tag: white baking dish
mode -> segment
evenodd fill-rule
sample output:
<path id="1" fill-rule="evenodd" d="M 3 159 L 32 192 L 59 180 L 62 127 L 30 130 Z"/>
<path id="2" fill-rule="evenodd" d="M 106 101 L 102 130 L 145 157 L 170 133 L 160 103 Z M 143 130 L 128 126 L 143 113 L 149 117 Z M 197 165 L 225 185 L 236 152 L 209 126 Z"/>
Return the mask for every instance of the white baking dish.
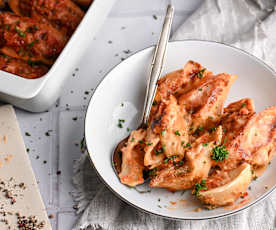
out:
<path id="1" fill-rule="evenodd" d="M 37 79 L 26 79 L 0 70 L 0 100 L 10 103 L 16 106 L 32 112 L 41 112 L 47 110 L 57 99 L 60 95 L 62 87 L 72 71 L 76 67 L 75 64 L 77 62 L 88 45 L 92 40 L 98 30 L 103 23 L 106 17 L 115 1 L 116 0 L 94 0 L 82 21 L 53 65 L 47 74 Z"/>

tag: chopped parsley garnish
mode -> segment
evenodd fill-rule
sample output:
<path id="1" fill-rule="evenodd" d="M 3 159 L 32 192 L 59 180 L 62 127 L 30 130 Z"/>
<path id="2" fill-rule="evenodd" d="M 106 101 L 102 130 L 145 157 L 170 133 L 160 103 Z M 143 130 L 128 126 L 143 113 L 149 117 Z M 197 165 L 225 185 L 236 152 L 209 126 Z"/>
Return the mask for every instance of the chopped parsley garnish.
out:
<path id="1" fill-rule="evenodd" d="M 214 160 L 219 161 L 223 161 L 223 160 L 227 159 L 229 153 L 227 149 L 226 150 L 225 145 L 221 145 L 214 147 L 212 150 L 212 154 L 211 158 Z"/>
<path id="2" fill-rule="evenodd" d="M 26 137 L 27 136 L 31 136 L 31 134 L 27 132 L 25 132 Z"/>
<path id="3" fill-rule="evenodd" d="M 172 155 L 174 156 L 171 156 L 165 159 L 164 162 L 164 163 L 168 163 L 171 159 L 173 159 L 177 157 L 177 155 Z"/>
<path id="4" fill-rule="evenodd" d="M 148 142 L 145 144 L 148 146 L 152 145 L 152 143 Z"/>
<path id="5" fill-rule="evenodd" d="M 207 147 L 209 143 L 207 142 L 202 144 L 204 147 Z"/>
<path id="6" fill-rule="evenodd" d="M 9 30 L 10 30 L 10 25 L 9 24 L 5 24 L 6 29 Z"/>
<path id="7" fill-rule="evenodd" d="M 206 68 L 199 70 L 197 74 L 198 77 L 201 78 L 202 78 L 204 73 L 206 69 L 204 69 Z"/>
<path id="8" fill-rule="evenodd" d="M 73 117 L 72 119 L 73 121 L 77 121 L 78 117 Z"/>
<path id="9" fill-rule="evenodd" d="M 123 128 L 123 123 L 126 121 L 122 119 L 119 119 L 118 122 L 117 126 L 120 128 Z"/>
<path id="10" fill-rule="evenodd" d="M 144 143 L 143 140 L 139 140 L 139 144 L 143 144 Z"/>
<path id="11" fill-rule="evenodd" d="M 131 142 L 135 142 L 133 141 L 135 140 L 133 136 L 131 139 Z"/>
<path id="12" fill-rule="evenodd" d="M 242 108 L 246 106 L 246 103 L 243 103 L 241 104 Z"/>
<path id="13" fill-rule="evenodd" d="M 37 40 L 35 40 L 33 41 L 29 43 L 28 42 L 28 47 L 31 48 L 35 45 L 33 44 L 40 42 Z"/>
<path id="14" fill-rule="evenodd" d="M 151 176 L 156 176 L 156 172 L 158 170 L 155 168 L 151 170 L 149 170 L 148 175 Z"/>
<path id="15" fill-rule="evenodd" d="M 175 167 L 177 169 L 184 164 L 184 161 L 180 160 L 182 161 L 176 162 L 174 160 L 173 164 Z"/>
<path id="16" fill-rule="evenodd" d="M 52 132 L 52 130 L 47 130 L 49 131 L 45 132 L 45 136 L 50 136 L 50 132 Z"/>
<path id="17" fill-rule="evenodd" d="M 164 130 L 163 131 L 162 129 L 161 134 L 163 137 L 166 131 Z"/>
<path id="18" fill-rule="evenodd" d="M 187 143 L 185 147 L 193 148 L 192 147 L 190 143 Z"/>
<path id="19" fill-rule="evenodd" d="M 194 195 L 198 196 L 200 191 L 205 190 L 207 190 L 208 189 L 206 184 L 206 180 L 204 179 L 203 178 L 201 182 L 202 183 L 196 184 L 194 189 L 193 194 Z"/>
<path id="20" fill-rule="evenodd" d="M 25 37 L 27 35 L 25 33 L 19 30 L 19 29 L 15 27 L 15 29 L 17 33 L 20 37 Z"/>
<path id="21" fill-rule="evenodd" d="M 211 128 L 209 130 L 210 134 L 211 133 L 215 131 L 216 131 L 217 128 L 215 127 Z"/>
<path id="22" fill-rule="evenodd" d="M 154 106 L 157 105 L 157 101 L 154 100 L 152 105 Z"/>
<path id="23" fill-rule="evenodd" d="M 181 141 L 181 145 L 184 146 L 185 145 L 185 141 Z"/>
<path id="24" fill-rule="evenodd" d="M 41 64 L 41 61 L 37 60 L 29 60 L 31 59 L 27 60 L 28 65 L 32 66 L 33 68 L 36 64 L 37 65 Z"/>
<path id="25" fill-rule="evenodd" d="M 153 17 L 156 21 L 158 19 L 156 15 L 153 15 Z"/>
<path id="26" fill-rule="evenodd" d="M 28 152 L 31 150 L 28 148 L 25 150 Z"/>
<path id="27" fill-rule="evenodd" d="M 180 133 L 177 129 L 175 132 L 175 135 L 180 136 L 182 135 Z"/>
<path id="28" fill-rule="evenodd" d="M 156 150 L 155 151 L 155 155 L 159 155 L 159 154 L 164 152 L 166 148 L 166 147 L 164 144 L 160 149 Z"/>

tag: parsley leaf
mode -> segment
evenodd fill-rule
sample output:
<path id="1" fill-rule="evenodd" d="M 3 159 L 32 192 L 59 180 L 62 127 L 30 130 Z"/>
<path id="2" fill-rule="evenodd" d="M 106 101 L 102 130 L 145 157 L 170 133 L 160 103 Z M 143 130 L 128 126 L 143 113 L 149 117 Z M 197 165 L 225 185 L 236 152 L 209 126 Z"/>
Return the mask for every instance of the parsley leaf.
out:
<path id="1" fill-rule="evenodd" d="M 164 162 L 164 163 L 168 163 L 171 159 L 173 159 L 177 157 L 177 155 L 172 155 L 174 156 L 171 156 L 165 159 Z"/>
<path id="2" fill-rule="evenodd" d="M 201 183 L 195 185 L 194 192 L 193 190 L 193 195 L 194 195 L 198 196 L 200 191 L 203 190 L 207 190 L 206 180 L 204 179 L 202 179 Z"/>
<path id="3" fill-rule="evenodd" d="M 212 149 L 212 154 L 211 158 L 214 160 L 218 161 L 222 161 L 226 159 L 227 159 L 229 153 L 227 149 L 226 150 L 225 145 L 219 145 L 221 146 L 217 146 Z"/>
<path id="4" fill-rule="evenodd" d="M 175 135 L 180 136 L 182 135 L 180 133 L 177 129 L 175 132 Z"/>
<path id="5" fill-rule="evenodd" d="M 201 78 L 202 78 L 204 73 L 206 69 L 204 69 L 206 68 L 199 70 L 197 74 L 198 77 Z"/>

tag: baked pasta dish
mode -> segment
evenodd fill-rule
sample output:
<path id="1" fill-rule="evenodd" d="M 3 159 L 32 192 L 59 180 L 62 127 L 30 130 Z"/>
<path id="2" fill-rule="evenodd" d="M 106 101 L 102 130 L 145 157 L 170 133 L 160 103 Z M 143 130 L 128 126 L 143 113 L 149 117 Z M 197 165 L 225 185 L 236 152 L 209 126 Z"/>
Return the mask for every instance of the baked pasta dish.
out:
<path id="1" fill-rule="evenodd" d="M 8 3 L 9 7 L 5 6 L 4 2 L 0 5 L 3 8 L 0 12 L 0 70 L 15 74 L 25 78 L 37 78 L 43 76 L 49 69 L 63 49 L 76 28 L 84 16 L 84 9 L 89 6 L 92 0 L 9 0 Z"/>
<path id="2" fill-rule="evenodd" d="M 121 171 L 119 175 L 121 183 L 133 187 L 143 183 L 145 171 L 150 176 L 150 187 L 164 188 L 173 191 L 191 189 L 193 194 L 208 208 L 214 208 L 220 206 L 232 205 L 237 199 L 246 195 L 246 191 L 251 181 L 259 177 L 268 165 L 274 154 L 276 146 L 276 106 L 270 107 L 259 113 L 254 112 L 254 102 L 249 98 L 245 98 L 230 104 L 224 108 L 224 103 L 230 88 L 238 76 L 225 73 L 215 74 L 193 61 L 189 61 L 184 68 L 168 74 L 159 80 L 156 94 L 147 128 L 132 131 L 126 144 L 121 148 L 122 158 Z"/>

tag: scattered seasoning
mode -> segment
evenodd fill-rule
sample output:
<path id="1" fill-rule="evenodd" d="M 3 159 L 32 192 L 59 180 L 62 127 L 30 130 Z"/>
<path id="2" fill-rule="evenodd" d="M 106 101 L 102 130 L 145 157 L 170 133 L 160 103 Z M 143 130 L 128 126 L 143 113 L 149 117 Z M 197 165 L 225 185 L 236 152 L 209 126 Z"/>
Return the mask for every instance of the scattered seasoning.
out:
<path id="1" fill-rule="evenodd" d="M 31 134 L 27 132 L 25 132 L 25 136 L 31 136 Z"/>
<path id="2" fill-rule="evenodd" d="M 135 142 L 133 141 L 135 140 L 133 136 L 131 139 L 131 142 Z"/>
<path id="3" fill-rule="evenodd" d="M 158 104 L 156 100 L 154 100 L 152 105 L 154 106 Z"/>
<path id="4" fill-rule="evenodd" d="M 223 161 L 223 160 L 227 159 L 229 153 L 227 149 L 226 150 L 225 145 L 219 145 L 221 146 L 217 146 L 212 149 L 212 154 L 211 158 L 212 160 L 216 160 L 217 162 L 219 161 Z"/>
<path id="5" fill-rule="evenodd" d="M 158 198 L 158 202 L 162 201 L 160 200 L 162 199 Z"/>
<path id="6" fill-rule="evenodd" d="M 143 144 L 144 143 L 143 140 L 139 140 L 139 144 Z"/>
<path id="7" fill-rule="evenodd" d="M 250 191 L 252 189 L 250 185 L 248 188 Z"/>
<path id="8" fill-rule="evenodd" d="M 89 91 L 85 91 L 84 93 L 85 95 L 89 95 Z"/>
<path id="9" fill-rule="evenodd" d="M 159 205 L 156 205 L 160 208 L 163 208 Z"/>
<path id="10" fill-rule="evenodd" d="M 255 176 L 254 175 L 253 180 L 257 180 L 257 178 L 259 177 Z"/>
<path id="11" fill-rule="evenodd" d="M 202 91 L 202 88 L 199 88 L 198 91 Z"/>
<path id="12" fill-rule="evenodd" d="M 154 143 L 147 142 L 146 145 L 149 146 L 153 144 Z"/>
<path id="13" fill-rule="evenodd" d="M 181 145 L 184 146 L 185 145 L 185 141 L 181 141 Z"/>
<path id="14" fill-rule="evenodd" d="M 45 164 L 48 162 L 45 160 L 42 162 Z"/>
<path id="15" fill-rule="evenodd" d="M 47 222 L 43 221 L 39 222 L 36 216 L 32 216 L 26 217 L 27 216 L 22 216 L 18 213 L 16 213 L 17 217 L 17 226 L 19 230 L 36 230 L 43 229 L 45 227 L 46 223 Z"/>
<path id="16" fill-rule="evenodd" d="M 199 70 L 197 74 L 198 77 L 201 78 L 202 78 L 204 73 L 206 69 L 204 69 L 206 68 Z"/>
<path id="17" fill-rule="evenodd" d="M 246 106 L 246 103 L 243 103 L 241 104 L 242 108 Z"/>
<path id="18" fill-rule="evenodd" d="M 194 192 L 193 190 L 193 195 L 198 196 L 200 191 L 203 190 L 207 190 L 208 189 L 206 184 L 206 180 L 204 179 L 202 179 L 201 183 L 195 185 Z"/>
<path id="19" fill-rule="evenodd" d="M 61 170 L 58 170 L 56 174 L 59 175 L 61 174 Z"/>
<path id="20" fill-rule="evenodd" d="M 204 164 L 208 163 L 204 160 L 203 163 Z"/>
<path id="21" fill-rule="evenodd" d="M 50 219 L 54 218 L 54 215 L 53 214 L 49 214 L 48 218 L 49 216 L 49 220 Z"/>
<path id="22" fill-rule="evenodd" d="M 153 19 L 156 20 L 159 18 L 155 15 L 153 15 Z"/>
<path id="23" fill-rule="evenodd" d="M 125 106 L 124 105 L 124 103 L 121 103 L 121 107 Z"/>
<path id="24" fill-rule="evenodd" d="M 268 186 L 265 186 L 265 189 L 268 189 Z"/>
<path id="25" fill-rule="evenodd" d="M 76 203 L 73 207 L 74 210 L 78 210 L 78 205 Z"/>
<path id="26" fill-rule="evenodd" d="M 28 152 L 31 150 L 28 148 L 25 150 Z"/>
<path id="27" fill-rule="evenodd" d="M 205 143 L 203 143 L 202 146 L 207 147 L 209 143 L 207 142 Z"/>
<path id="28" fill-rule="evenodd" d="M 112 44 L 112 41 L 110 40 L 109 39 L 108 44 Z"/>
<path id="29" fill-rule="evenodd" d="M 175 135 L 180 136 L 182 135 L 180 133 L 177 129 L 175 132 Z"/>
<path id="30" fill-rule="evenodd" d="M 72 119 L 73 121 L 77 121 L 78 117 L 73 117 Z"/>

